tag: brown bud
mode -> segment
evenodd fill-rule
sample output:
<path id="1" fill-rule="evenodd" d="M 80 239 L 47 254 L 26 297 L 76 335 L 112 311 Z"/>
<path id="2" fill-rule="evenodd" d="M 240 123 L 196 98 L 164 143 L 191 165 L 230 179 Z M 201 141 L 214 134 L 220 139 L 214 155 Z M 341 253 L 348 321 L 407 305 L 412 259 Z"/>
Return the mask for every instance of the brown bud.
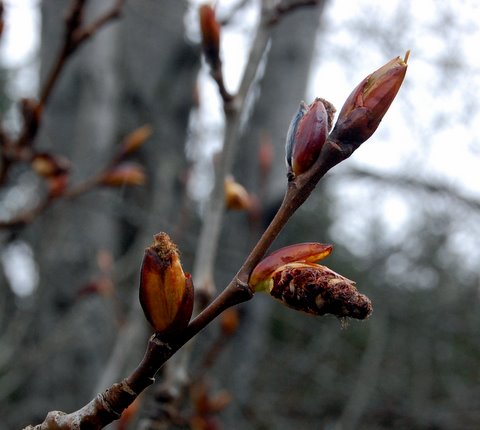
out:
<path id="1" fill-rule="evenodd" d="M 120 153 L 122 157 L 137 151 L 152 134 L 152 128 L 148 123 L 136 129 L 127 135 L 124 139 Z"/>
<path id="2" fill-rule="evenodd" d="M 0 37 L 3 33 L 4 27 L 4 8 L 3 1 L 0 1 Z"/>
<path id="3" fill-rule="evenodd" d="M 248 193 L 244 187 L 238 183 L 229 175 L 224 181 L 225 203 L 227 209 L 236 210 L 242 210 L 250 208 L 250 197 Z"/>
<path id="4" fill-rule="evenodd" d="M 357 290 L 354 282 L 321 265 L 308 263 L 292 263 L 284 266 L 275 272 L 272 279 L 270 294 L 288 307 L 314 315 L 334 314 L 338 317 L 348 317 L 358 319 L 365 319 L 372 313 L 371 301 Z"/>
<path id="5" fill-rule="evenodd" d="M 140 284 L 140 302 L 147 319 L 156 331 L 164 334 L 185 328 L 190 320 L 193 310 L 193 286 L 190 274 L 184 274 L 176 247 L 165 232 L 155 235 L 153 244 L 145 250 L 141 271 Z"/>
<path id="6" fill-rule="evenodd" d="M 258 151 L 259 164 L 260 176 L 264 179 L 267 177 L 271 170 L 274 158 L 274 149 L 271 138 L 268 134 L 262 134 L 260 141 L 259 152 Z"/>
<path id="7" fill-rule="evenodd" d="M 234 334 L 237 330 L 239 325 L 239 316 L 238 309 L 232 307 L 227 309 L 221 314 L 220 319 L 220 324 L 222 332 L 226 336 L 230 336 Z"/>
<path id="8" fill-rule="evenodd" d="M 330 138 L 342 144 L 349 144 L 356 148 L 370 137 L 374 133 L 398 92 L 406 74 L 409 51 L 407 51 L 404 59 L 396 57 L 368 76 L 354 89 L 345 102 L 341 110 L 335 127 Z"/>
<path id="9" fill-rule="evenodd" d="M 372 306 L 370 300 L 356 290 L 355 283 L 324 266 L 314 263 L 328 256 L 332 251 L 332 245 L 311 242 L 291 245 L 280 249 L 272 253 L 259 263 L 252 272 L 249 282 L 250 288 L 255 291 L 265 291 L 289 307 L 315 315 L 333 314 L 339 317 L 348 317 L 360 319 L 365 319 L 372 313 Z"/>
<path id="10" fill-rule="evenodd" d="M 146 181 L 146 175 L 143 167 L 137 163 L 131 162 L 124 162 L 110 168 L 100 177 L 99 182 L 102 185 L 116 187 L 127 185 L 143 185 Z"/>
<path id="11" fill-rule="evenodd" d="M 46 153 L 38 153 L 33 156 L 31 163 L 31 167 L 37 174 L 46 178 L 50 178 L 61 175 L 67 174 L 70 169 L 70 162 L 64 157 L 57 155 Z"/>
<path id="12" fill-rule="evenodd" d="M 202 45 L 206 60 L 214 70 L 216 68 L 220 65 L 219 49 L 220 51 L 220 26 L 216 20 L 214 8 L 208 4 L 202 4 L 199 9 L 200 28 L 202 37 Z"/>

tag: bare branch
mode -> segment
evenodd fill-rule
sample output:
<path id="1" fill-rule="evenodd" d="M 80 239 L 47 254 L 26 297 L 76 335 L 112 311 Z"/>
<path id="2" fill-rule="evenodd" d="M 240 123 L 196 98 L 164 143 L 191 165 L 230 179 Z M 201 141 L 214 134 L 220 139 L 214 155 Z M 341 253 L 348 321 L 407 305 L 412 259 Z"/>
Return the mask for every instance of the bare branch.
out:
<path id="1" fill-rule="evenodd" d="M 416 178 L 403 176 L 404 175 L 387 174 L 375 172 L 366 169 L 358 168 L 352 168 L 342 174 L 343 175 L 372 180 L 395 187 L 407 187 L 425 192 L 431 194 L 431 193 L 448 197 L 463 205 L 475 210 L 480 210 L 480 200 L 465 195 L 459 190 L 449 185 L 421 180 Z"/>

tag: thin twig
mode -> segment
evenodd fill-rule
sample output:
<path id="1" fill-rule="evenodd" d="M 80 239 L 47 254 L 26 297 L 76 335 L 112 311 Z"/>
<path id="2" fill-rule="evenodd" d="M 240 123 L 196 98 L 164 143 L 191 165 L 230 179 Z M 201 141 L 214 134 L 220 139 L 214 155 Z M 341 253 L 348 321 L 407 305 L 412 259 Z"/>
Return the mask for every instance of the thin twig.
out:
<path id="1" fill-rule="evenodd" d="M 226 119 L 226 126 L 223 147 L 217 167 L 214 187 L 210 197 L 210 201 L 196 250 L 196 259 L 193 272 L 194 285 L 199 289 L 213 290 L 213 271 L 221 225 L 224 211 L 224 183 L 226 176 L 230 173 L 233 162 L 235 148 L 240 130 L 240 122 L 242 113 L 247 95 L 256 76 L 258 68 L 270 38 L 270 30 L 263 17 L 259 24 L 246 67 L 239 89 L 232 101 L 225 105 Z"/>
<path id="2" fill-rule="evenodd" d="M 410 188 L 415 190 L 422 191 L 430 194 L 433 193 L 447 197 L 465 206 L 475 210 L 480 210 L 480 200 L 473 197 L 467 196 L 459 190 L 446 184 L 431 182 L 412 177 L 406 177 L 399 175 L 379 173 L 370 170 L 354 167 L 342 173 L 342 175 L 347 176 L 381 182 L 383 187 L 386 184 L 395 187 Z"/>
<path id="3" fill-rule="evenodd" d="M 236 275 L 225 289 L 183 330 L 168 338 L 157 333 L 150 338 L 144 358 L 130 376 L 96 396 L 91 402 L 79 410 L 69 414 L 56 411 L 48 414 L 44 422 L 40 425 L 27 427 L 28 430 L 45 430 L 53 428 L 71 428 L 74 423 L 81 428 L 99 429 L 120 417 L 122 413 L 135 399 L 140 393 L 154 382 L 155 375 L 163 364 L 173 356 L 177 351 L 225 310 L 233 306 L 249 300 L 254 296 L 248 284 L 249 276 L 253 269 L 263 257 L 270 246 L 291 217 L 309 196 L 320 179 L 325 175 L 328 170 L 349 156 L 352 152 L 344 152 L 337 143 L 327 140 L 315 165 L 307 172 L 295 178 L 290 178 L 285 197 L 275 217 Z"/>

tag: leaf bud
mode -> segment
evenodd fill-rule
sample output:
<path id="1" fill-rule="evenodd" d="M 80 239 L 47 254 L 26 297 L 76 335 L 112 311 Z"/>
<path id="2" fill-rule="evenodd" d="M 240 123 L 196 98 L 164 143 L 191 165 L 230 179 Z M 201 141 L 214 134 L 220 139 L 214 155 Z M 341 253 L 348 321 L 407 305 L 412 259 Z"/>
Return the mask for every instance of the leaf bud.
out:
<path id="1" fill-rule="evenodd" d="M 249 208 L 251 201 L 250 196 L 244 187 L 233 179 L 231 176 L 226 176 L 224 183 L 225 203 L 227 209 L 236 210 L 244 210 Z"/>
<path id="2" fill-rule="evenodd" d="M 31 162 L 31 166 L 34 171 L 39 175 L 45 178 L 50 178 L 58 176 L 67 174 L 70 169 L 70 164 L 69 160 L 62 156 L 57 155 L 48 153 L 38 153 L 33 156 Z"/>
<path id="3" fill-rule="evenodd" d="M 143 167 L 137 163 L 131 162 L 123 162 L 112 167 L 105 171 L 99 179 L 99 184 L 106 186 L 117 187 L 126 185 L 137 186 L 145 184 L 146 180 L 146 175 Z"/>
<path id="4" fill-rule="evenodd" d="M 359 319 L 365 319 L 372 313 L 372 306 L 370 300 L 356 289 L 355 282 L 348 279 L 326 267 L 315 263 L 317 261 L 329 255 L 333 249 L 332 245 L 316 243 L 303 243 L 282 248 L 269 255 L 256 266 L 251 275 L 249 282 L 250 287 L 256 292 L 265 291 L 288 307 L 314 315 L 323 315 L 329 313 L 341 318 L 348 317 Z"/>
<path id="5" fill-rule="evenodd" d="M 286 142 L 286 161 L 289 168 L 293 174 L 298 175 L 307 171 L 315 163 L 326 140 L 329 131 L 331 127 L 331 123 L 335 110 L 333 106 L 325 100 L 317 97 L 312 104 L 308 105 L 302 102 L 297 112 L 292 119 L 287 135 Z"/>
<path id="6" fill-rule="evenodd" d="M 151 135 L 152 133 L 152 129 L 151 125 L 147 124 L 134 130 L 130 133 L 124 138 L 120 152 L 120 154 L 122 157 L 130 154 L 138 150 Z"/>
<path id="7" fill-rule="evenodd" d="M 199 11 L 200 27 L 202 39 L 202 45 L 206 60 L 214 70 L 220 65 L 220 59 L 219 55 L 220 47 L 220 26 L 216 19 L 214 10 L 212 6 L 208 4 L 204 4 L 200 6 Z"/>
<path id="8" fill-rule="evenodd" d="M 154 242 L 145 251 L 141 269 L 139 298 L 146 318 L 155 330 L 163 334 L 170 333 L 185 328 L 189 323 L 193 310 L 193 287 L 191 276 L 183 272 L 177 248 L 166 233 L 160 233 L 154 236 Z"/>
<path id="9" fill-rule="evenodd" d="M 332 139 L 340 143 L 349 144 L 356 148 L 372 136 L 397 94 L 406 74 L 409 51 L 407 51 L 404 59 L 396 57 L 362 80 L 349 96 L 345 102 L 341 110 L 334 128 L 331 135 Z"/>

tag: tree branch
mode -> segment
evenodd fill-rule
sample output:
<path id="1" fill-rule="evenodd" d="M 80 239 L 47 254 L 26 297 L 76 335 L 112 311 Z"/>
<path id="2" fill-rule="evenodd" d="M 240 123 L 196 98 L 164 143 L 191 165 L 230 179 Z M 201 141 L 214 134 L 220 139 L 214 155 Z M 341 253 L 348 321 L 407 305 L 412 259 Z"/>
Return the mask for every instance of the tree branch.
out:
<path id="1" fill-rule="evenodd" d="M 460 191 L 451 186 L 445 184 L 426 181 L 411 177 L 407 177 L 402 175 L 388 174 L 380 173 L 369 170 L 356 167 L 352 167 L 341 175 L 381 182 L 383 185 L 387 184 L 394 187 L 410 188 L 425 192 L 429 194 L 433 193 L 447 197 L 454 200 L 459 203 L 472 209 L 476 210 L 480 210 L 480 200 L 467 196 Z"/>
<path id="2" fill-rule="evenodd" d="M 350 155 L 343 152 L 337 144 L 327 140 L 315 165 L 307 172 L 294 178 L 290 178 L 285 197 L 276 215 L 236 275 L 225 289 L 182 331 L 168 337 L 155 334 L 150 338 L 143 360 L 130 376 L 99 394 L 89 403 L 79 410 L 69 414 L 56 411 L 49 413 L 45 421 L 40 425 L 26 427 L 26 430 L 43 430 L 79 428 L 98 429 L 119 418 L 121 414 L 135 399 L 141 392 L 153 383 L 157 372 L 177 351 L 225 310 L 233 306 L 249 300 L 255 295 L 247 283 L 251 272 L 264 256 L 270 246 L 291 217 L 309 196 L 318 182 L 328 170 Z"/>

